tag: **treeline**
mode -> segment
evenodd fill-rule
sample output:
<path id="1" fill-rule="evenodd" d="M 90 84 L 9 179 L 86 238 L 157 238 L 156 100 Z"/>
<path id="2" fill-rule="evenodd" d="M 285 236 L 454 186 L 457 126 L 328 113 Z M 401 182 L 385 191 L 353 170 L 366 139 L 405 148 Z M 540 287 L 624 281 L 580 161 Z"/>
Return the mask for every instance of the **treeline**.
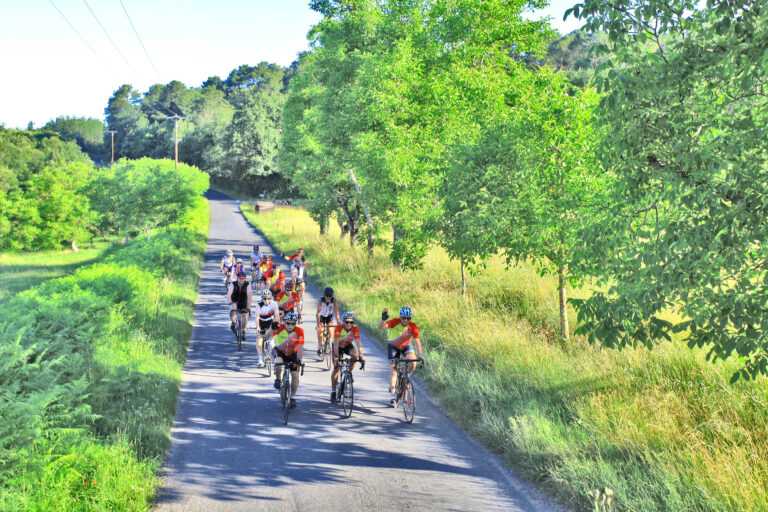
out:
<path id="1" fill-rule="evenodd" d="M 210 77 L 199 87 L 188 87 L 178 81 L 150 86 L 148 91 L 141 93 L 129 85 L 123 85 L 112 95 L 105 110 L 108 129 L 115 131 L 115 156 L 133 159 L 145 157 L 160 158 L 172 158 L 175 134 L 174 117 L 178 116 L 179 158 L 184 162 L 204 170 L 210 174 L 213 181 L 233 185 L 250 194 L 267 193 L 281 195 L 288 195 L 290 185 L 275 166 L 281 116 L 285 97 L 285 88 L 295 70 L 265 62 L 255 66 L 243 65 L 235 69 L 223 80 L 217 76 Z"/>
<path id="2" fill-rule="evenodd" d="M 285 107 L 278 164 L 311 202 L 310 211 L 322 227 L 337 216 L 354 238 L 390 245 L 394 263 L 417 267 L 431 244 L 441 244 L 459 262 L 477 269 L 488 255 L 502 252 L 510 263 L 533 260 L 542 272 L 558 275 L 562 336 L 567 338 L 566 285 L 594 279 L 596 291 L 586 300 L 573 302 L 579 311 L 579 332 L 610 347 L 656 343 L 681 333 L 690 346 L 708 347 L 711 359 L 740 356 L 744 369 L 733 377 L 754 377 L 768 369 L 768 248 L 766 244 L 767 176 L 764 44 L 768 13 L 758 1 L 692 3 L 633 0 L 620 6 L 589 0 L 569 12 L 585 20 L 588 34 L 605 33 L 605 38 L 576 38 L 549 51 L 595 46 L 587 62 L 566 58 L 553 68 L 540 58 L 553 35 L 546 23 L 524 20 L 525 0 L 349 2 L 345 0 L 312 3 L 324 17 L 309 35 L 313 50 L 301 56 Z M 378 238 L 384 226 L 395 228 L 391 241 Z M 595 77 L 587 82 L 575 72 L 581 70 Z"/>
<path id="3" fill-rule="evenodd" d="M 0 128 L 0 247 L 0 251 L 20 251 L 53 250 L 90 241 L 97 236 L 117 235 L 131 237 L 143 232 L 148 238 L 155 227 L 171 225 L 184 215 L 191 198 L 201 195 L 208 188 L 208 176 L 183 163 L 175 171 L 173 161 L 146 159 L 131 161 L 124 159 L 107 168 L 95 167 L 89 157 L 81 151 L 75 141 L 62 141 L 56 133 L 44 130 L 8 130 Z"/>

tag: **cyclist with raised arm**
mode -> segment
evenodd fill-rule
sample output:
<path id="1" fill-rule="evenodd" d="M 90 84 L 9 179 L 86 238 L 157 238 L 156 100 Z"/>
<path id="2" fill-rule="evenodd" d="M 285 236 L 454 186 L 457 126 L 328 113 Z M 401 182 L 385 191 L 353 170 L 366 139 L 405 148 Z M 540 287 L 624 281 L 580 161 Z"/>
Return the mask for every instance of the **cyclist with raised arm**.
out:
<path id="1" fill-rule="evenodd" d="M 266 331 L 270 330 L 273 324 L 279 321 L 279 312 L 277 304 L 272 299 L 272 293 L 268 290 L 261 290 L 261 299 L 258 305 L 258 328 L 260 332 L 264 332 L 264 338 L 269 339 L 266 335 Z M 258 358 L 258 367 L 264 367 L 262 343 L 257 343 Z"/>
<path id="2" fill-rule="evenodd" d="M 227 294 L 227 298 L 230 305 L 231 331 L 235 332 L 236 318 L 238 311 L 246 311 L 240 315 L 243 327 L 244 339 L 248 321 L 248 317 L 252 303 L 252 290 L 249 282 L 246 281 L 246 274 L 244 270 L 237 272 L 237 280 L 230 284 Z"/>
<path id="3" fill-rule="evenodd" d="M 334 325 L 337 325 L 341 323 L 339 312 L 338 303 L 334 295 L 334 290 L 330 287 L 326 287 L 323 296 L 318 303 L 316 315 L 317 323 L 317 335 L 318 343 L 317 356 L 322 357 L 322 350 L 323 332 L 327 332 L 330 338 L 329 329 L 334 317 L 336 321 Z"/>
<path id="4" fill-rule="evenodd" d="M 415 370 L 417 357 L 414 351 L 411 341 L 415 343 L 418 353 L 418 359 L 422 359 L 422 350 L 418 326 L 411 321 L 412 313 L 410 306 L 403 306 L 399 312 L 399 318 L 389 319 L 388 309 L 383 309 L 381 319 L 378 328 L 389 332 L 388 338 L 388 358 L 390 362 L 390 383 L 389 388 L 390 396 L 390 404 L 394 407 L 397 403 L 397 398 L 394 393 L 397 378 L 396 365 L 397 360 L 404 356 L 407 360 L 414 360 L 408 363 L 409 374 Z"/>
<path id="5" fill-rule="evenodd" d="M 331 402 L 336 403 L 336 386 L 340 370 L 339 358 L 341 353 L 348 355 L 352 360 L 351 369 L 353 369 L 358 359 L 361 363 L 361 369 L 365 365 L 359 328 L 354 324 L 355 320 L 355 316 L 353 312 L 345 312 L 343 315 L 343 324 L 335 326 L 334 333 L 334 367 L 331 378 Z"/>
<path id="6" fill-rule="evenodd" d="M 305 268 L 311 265 L 310 263 L 306 263 L 303 256 L 300 258 L 296 258 L 290 266 L 291 278 L 296 285 L 296 291 L 299 292 L 302 297 L 305 292 Z M 303 304 L 300 301 L 299 308 L 299 312 L 301 312 Z"/>
<path id="7" fill-rule="evenodd" d="M 277 344 L 273 350 L 276 365 L 275 370 L 275 374 L 276 378 L 274 384 L 275 389 L 280 389 L 283 366 L 277 366 L 281 363 L 294 363 L 291 374 L 291 390 L 290 407 L 294 408 L 296 405 L 295 397 L 299 383 L 299 370 L 303 356 L 304 332 L 302 328 L 297 326 L 297 317 L 295 313 L 286 313 L 283 324 L 273 323 L 270 330 L 265 334 L 270 337 L 275 337 Z"/>

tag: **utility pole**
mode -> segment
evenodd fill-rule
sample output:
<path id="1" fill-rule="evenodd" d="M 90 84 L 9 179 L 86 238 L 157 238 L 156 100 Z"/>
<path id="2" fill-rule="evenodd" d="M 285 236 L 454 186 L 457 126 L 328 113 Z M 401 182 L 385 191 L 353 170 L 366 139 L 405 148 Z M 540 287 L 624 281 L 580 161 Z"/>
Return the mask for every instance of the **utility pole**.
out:
<path id="1" fill-rule="evenodd" d="M 175 181 L 179 182 L 178 181 L 178 141 L 179 143 L 178 134 L 178 123 L 180 119 L 187 119 L 187 117 L 183 117 L 178 115 L 174 115 L 173 117 L 167 117 L 174 120 L 174 145 L 175 151 L 174 149 L 175 157 Z"/>
<path id="2" fill-rule="evenodd" d="M 114 136 L 116 132 L 117 131 L 111 130 L 106 131 L 111 134 L 111 164 L 114 163 Z"/>

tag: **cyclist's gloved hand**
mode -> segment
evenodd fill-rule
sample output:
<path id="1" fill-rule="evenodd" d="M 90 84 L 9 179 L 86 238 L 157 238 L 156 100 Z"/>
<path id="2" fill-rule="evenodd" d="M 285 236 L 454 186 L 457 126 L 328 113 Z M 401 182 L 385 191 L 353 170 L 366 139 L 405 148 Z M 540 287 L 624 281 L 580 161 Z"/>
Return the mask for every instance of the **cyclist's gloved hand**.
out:
<path id="1" fill-rule="evenodd" d="M 272 331 L 273 330 L 277 330 L 279 327 L 279 323 L 277 322 L 273 322 L 271 326 Z"/>
<path id="2" fill-rule="evenodd" d="M 279 253 L 281 254 L 281 257 L 285 257 L 285 253 L 283 252 Z"/>
<path id="3" fill-rule="evenodd" d="M 366 360 L 362 358 L 360 360 L 360 368 L 362 371 L 365 367 Z"/>
<path id="4" fill-rule="evenodd" d="M 388 309 L 383 309 L 381 317 L 383 322 L 389 319 Z"/>

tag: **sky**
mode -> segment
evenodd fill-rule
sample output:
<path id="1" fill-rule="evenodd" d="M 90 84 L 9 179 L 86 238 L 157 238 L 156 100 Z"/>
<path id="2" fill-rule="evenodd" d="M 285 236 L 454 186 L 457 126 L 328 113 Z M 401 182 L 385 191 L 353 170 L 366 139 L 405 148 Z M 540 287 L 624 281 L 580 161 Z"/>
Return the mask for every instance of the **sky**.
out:
<path id="1" fill-rule="evenodd" d="M 218 75 L 224 80 L 231 70 L 243 64 L 255 65 L 264 60 L 288 67 L 299 53 L 308 49 L 306 34 L 321 17 L 309 8 L 306 0 L 0 0 L 0 124 L 8 128 L 26 128 L 30 120 L 37 128 L 59 116 L 104 118 L 104 109 L 115 90 L 126 83 L 143 93 L 153 84 L 178 80 L 190 87 L 199 87 L 209 76 Z M 563 12 L 579 0 L 551 0 L 551 6 L 528 16 L 532 18 L 553 17 L 552 25 L 562 33 L 569 33 L 581 24 L 577 21 L 562 22 Z"/>

